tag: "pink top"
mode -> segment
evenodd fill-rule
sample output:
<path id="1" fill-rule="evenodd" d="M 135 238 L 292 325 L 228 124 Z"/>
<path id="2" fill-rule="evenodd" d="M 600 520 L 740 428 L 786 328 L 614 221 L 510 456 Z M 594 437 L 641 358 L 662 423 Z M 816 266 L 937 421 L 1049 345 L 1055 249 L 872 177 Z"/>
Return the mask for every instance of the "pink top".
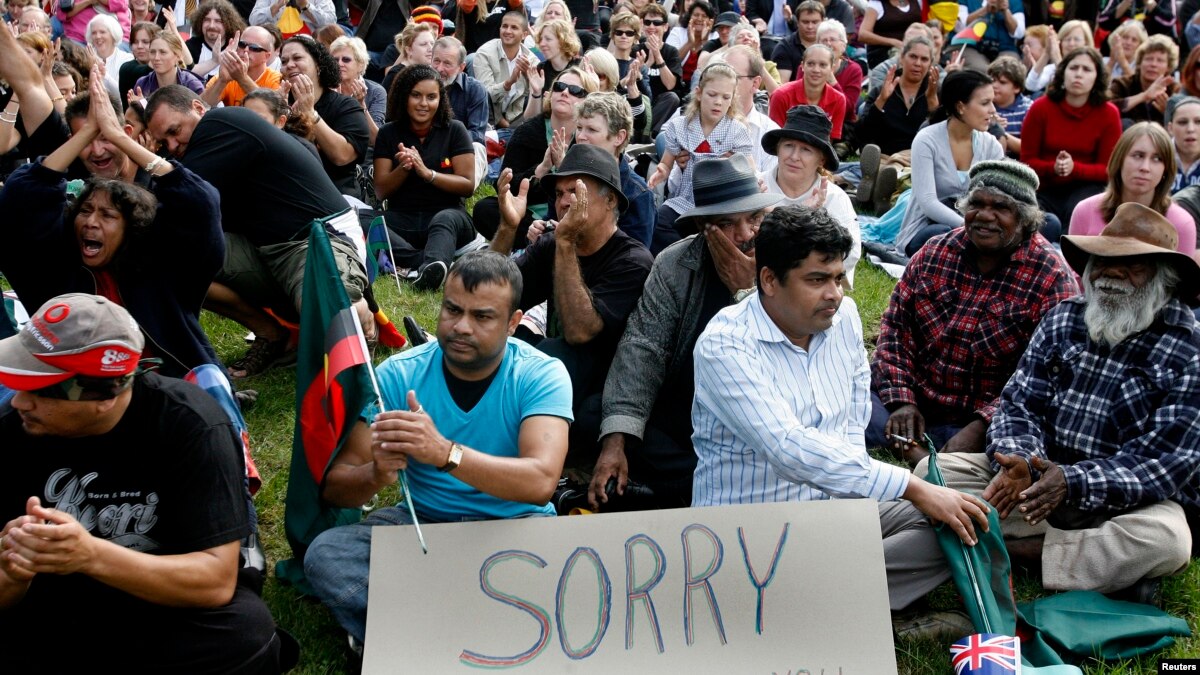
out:
<path id="1" fill-rule="evenodd" d="M 1100 207 L 1103 197 L 1102 193 L 1079 202 L 1072 214 L 1068 234 L 1092 236 L 1099 235 L 1107 224 L 1103 218 Z M 1184 209 L 1172 202 L 1165 216 L 1176 228 L 1179 240 L 1178 251 L 1190 255 L 1194 254 L 1196 247 L 1196 226 L 1192 216 Z"/>
<path id="2" fill-rule="evenodd" d="M 59 9 L 59 2 L 55 0 L 52 5 L 55 15 L 62 23 L 65 36 L 81 44 L 87 45 L 87 24 L 98 12 L 93 6 L 89 5 L 68 19 L 66 12 Z M 113 15 L 121 26 L 124 41 L 128 41 L 130 28 L 130 17 L 128 0 L 108 0 L 105 13 Z"/>

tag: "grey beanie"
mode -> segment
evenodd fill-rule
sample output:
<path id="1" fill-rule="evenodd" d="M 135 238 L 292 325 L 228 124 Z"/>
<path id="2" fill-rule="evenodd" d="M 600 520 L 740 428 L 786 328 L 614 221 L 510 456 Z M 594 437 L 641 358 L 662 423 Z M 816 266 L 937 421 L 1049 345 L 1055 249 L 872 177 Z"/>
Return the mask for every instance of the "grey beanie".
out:
<path id="1" fill-rule="evenodd" d="M 1200 104 L 1200 98 L 1188 95 L 1177 95 L 1169 98 L 1165 109 L 1164 120 L 1164 124 L 1168 124 L 1172 122 L 1178 108 L 1186 104 Z"/>
<path id="2" fill-rule="evenodd" d="M 1002 192 L 1017 201 L 1033 206 L 1037 206 L 1036 192 L 1039 185 L 1038 175 L 1027 165 L 1015 161 L 1005 160 L 989 160 L 978 163 L 969 170 L 970 181 L 968 191 L 981 187 L 991 188 Z"/>

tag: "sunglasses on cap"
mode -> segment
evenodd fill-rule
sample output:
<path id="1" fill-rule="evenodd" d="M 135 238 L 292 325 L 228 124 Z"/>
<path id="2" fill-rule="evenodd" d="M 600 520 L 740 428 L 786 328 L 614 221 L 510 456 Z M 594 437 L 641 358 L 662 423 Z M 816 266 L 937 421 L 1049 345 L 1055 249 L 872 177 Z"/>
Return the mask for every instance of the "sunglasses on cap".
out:
<path id="1" fill-rule="evenodd" d="M 243 40 L 237 43 L 237 49 L 247 49 L 252 52 L 257 53 L 265 53 L 270 51 L 270 50 L 257 44 L 249 43 Z"/>
<path id="2" fill-rule="evenodd" d="M 583 87 L 566 83 L 561 81 L 556 81 L 551 90 L 557 93 L 566 92 L 573 97 L 582 99 L 587 97 L 588 93 Z"/>
<path id="3" fill-rule="evenodd" d="M 637 31 L 625 29 L 614 29 L 613 32 L 614 37 L 637 37 Z"/>
<path id="4" fill-rule="evenodd" d="M 115 398 L 131 386 L 136 376 L 142 373 L 157 369 L 163 360 L 156 358 L 142 359 L 134 372 L 115 378 L 105 378 L 76 375 L 61 382 L 28 392 L 42 398 L 71 401 L 101 401 Z"/>

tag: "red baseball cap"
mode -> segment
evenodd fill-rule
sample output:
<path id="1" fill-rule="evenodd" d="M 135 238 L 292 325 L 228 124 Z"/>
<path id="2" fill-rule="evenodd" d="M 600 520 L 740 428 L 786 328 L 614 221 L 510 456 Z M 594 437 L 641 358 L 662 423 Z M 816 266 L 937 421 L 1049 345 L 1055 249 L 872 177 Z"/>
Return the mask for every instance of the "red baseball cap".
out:
<path id="1" fill-rule="evenodd" d="M 138 325 L 125 309 L 101 296 L 73 293 L 47 300 L 16 335 L 0 341 L 0 384 L 15 390 L 30 391 L 56 384 L 78 375 L 96 378 L 118 378 L 135 372 L 144 346 L 144 338 Z"/>

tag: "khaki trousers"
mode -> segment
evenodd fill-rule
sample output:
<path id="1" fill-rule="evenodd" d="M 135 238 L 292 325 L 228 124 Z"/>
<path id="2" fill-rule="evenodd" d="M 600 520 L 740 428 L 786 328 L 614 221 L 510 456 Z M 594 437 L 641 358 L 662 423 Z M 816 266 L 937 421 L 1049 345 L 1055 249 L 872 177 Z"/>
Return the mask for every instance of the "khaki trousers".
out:
<path id="1" fill-rule="evenodd" d="M 1064 530 L 1051 527 L 1044 521 L 1035 526 L 1027 524 L 1015 508 L 1002 523 L 1004 537 L 1012 539 L 1044 535 L 1042 559 L 1042 584 L 1048 590 L 1092 590 L 1106 593 L 1124 589 L 1145 577 L 1158 577 L 1179 573 L 1188 565 L 1191 548 L 1191 533 L 1182 507 L 1174 501 L 1164 501 L 1114 515 L 1097 527 L 1073 530 Z M 981 453 L 938 454 L 938 463 L 948 487 L 980 495 L 995 475 L 986 454 Z M 913 473 L 924 478 L 928 471 L 928 459 L 920 461 Z"/>

